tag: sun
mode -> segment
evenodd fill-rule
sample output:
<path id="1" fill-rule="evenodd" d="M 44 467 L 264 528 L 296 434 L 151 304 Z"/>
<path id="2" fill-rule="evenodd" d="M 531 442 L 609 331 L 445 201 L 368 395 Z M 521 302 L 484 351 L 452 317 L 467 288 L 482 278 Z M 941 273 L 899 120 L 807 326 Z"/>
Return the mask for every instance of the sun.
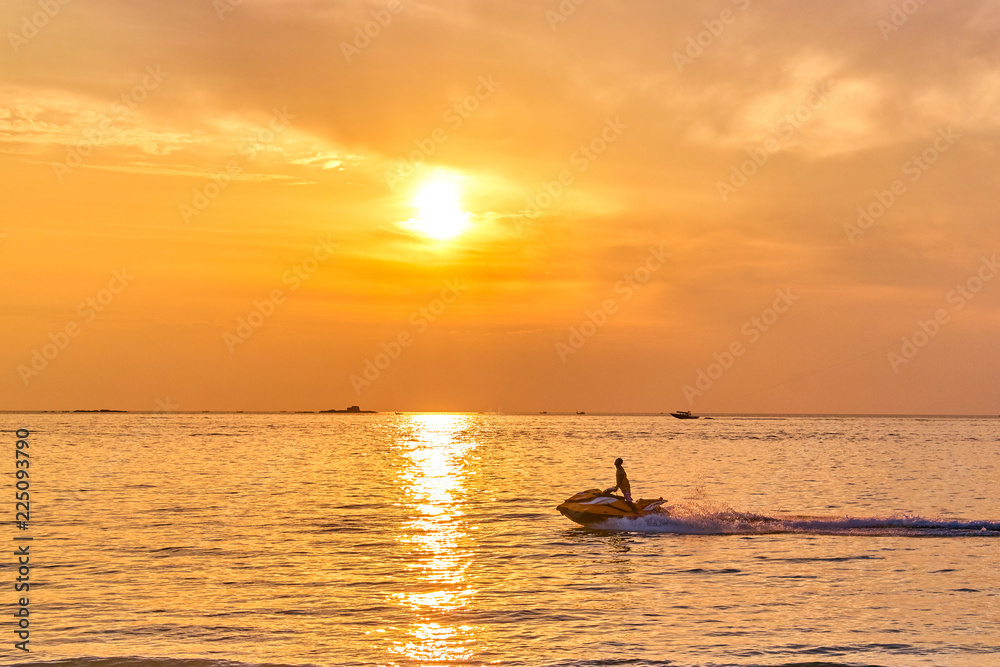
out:
<path id="1" fill-rule="evenodd" d="M 470 213 L 462 210 L 460 198 L 461 190 L 453 180 L 435 179 L 421 186 L 414 197 L 413 202 L 418 211 L 418 216 L 402 223 L 406 228 L 436 240 L 447 240 L 457 236 L 467 229 Z"/>

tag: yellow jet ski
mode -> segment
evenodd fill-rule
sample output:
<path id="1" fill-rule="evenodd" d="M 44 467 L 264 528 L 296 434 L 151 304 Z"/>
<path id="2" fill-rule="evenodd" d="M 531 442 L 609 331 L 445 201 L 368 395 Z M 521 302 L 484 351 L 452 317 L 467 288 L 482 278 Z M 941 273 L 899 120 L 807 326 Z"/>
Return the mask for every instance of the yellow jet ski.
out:
<path id="1" fill-rule="evenodd" d="M 592 489 L 575 494 L 556 508 L 569 519 L 586 527 L 613 518 L 638 518 L 658 514 L 662 516 L 666 515 L 666 509 L 661 507 L 666 502 L 663 498 L 655 499 L 640 499 L 631 505 L 623 497 L 596 489 Z"/>

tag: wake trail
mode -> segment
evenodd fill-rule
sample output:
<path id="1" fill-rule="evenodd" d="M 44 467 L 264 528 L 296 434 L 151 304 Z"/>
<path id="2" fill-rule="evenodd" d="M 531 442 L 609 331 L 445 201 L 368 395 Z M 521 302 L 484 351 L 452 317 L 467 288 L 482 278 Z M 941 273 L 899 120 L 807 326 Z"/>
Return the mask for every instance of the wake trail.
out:
<path id="1" fill-rule="evenodd" d="M 728 508 L 720 509 L 698 505 L 668 507 L 666 512 L 635 518 L 615 518 L 593 525 L 594 529 L 649 533 L 670 533 L 700 535 L 731 535 L 787 533 L 871 536 L 953 537 L 1000 537 L 1000 520 L 959 520 L 926 518 L 912 515 L 859 517 L 772 516 Z"/>

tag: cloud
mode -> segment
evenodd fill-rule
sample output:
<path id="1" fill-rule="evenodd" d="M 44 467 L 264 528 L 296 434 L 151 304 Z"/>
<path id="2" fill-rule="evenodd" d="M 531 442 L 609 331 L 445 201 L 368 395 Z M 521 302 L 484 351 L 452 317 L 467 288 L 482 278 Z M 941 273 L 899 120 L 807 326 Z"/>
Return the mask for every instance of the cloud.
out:
<path id="1" fill-rule="evenodd" d="M 928 3 L 887 36 L 878 22 L 891 16 L 896 0 L 866 3 L 587 1 L 554 27 L 545 15 L 557 2 L 402 0 L 402 10 L 361 39 L 383 1 L 257 0 L 235 4 L 221 19 L 209 0 L 113 0 L 70 4 L 19 51 L 0 53 L 0 155 L 13 219 L 52 234 L 38 244 L 68 267 L 121 254 L 146 259 L 163 270 L 157 306 L 183 308 L 169 276 L 187 275 L 183 259 L 195 252 L 206 264 L 197 289 L 214 321 L 226 317 L 236 291 L 249 302 L 275 278 L 259 267 L 275 268 L 280 279 L 284 247 L 332 232 L 344 245 L 331 277 L 317 275 L 314 294 L 287 309 L 323 331 L 301 347 L 320 357 L 332 345 L 348 356 L 354 343 L 326 325 L 336 320 L 392 328 L 394 313 L 409 313 L 422 288 L 459 273 L 476 284 L 463 302 L 467 334 L 456 335 L 474 357 L 490 352 L 475 342 L 512 326 L 549 345 L 540 332 L 562 331 L 635 264 L 650 244 L 666 246 L 674 255 L 654 285 L 607 331 L 629 342 L 599 363 L 610 368 L 612 358 L 660 374 L 676 372 L 680 363 L 650 363 L 668 333 L 677 357 L 711 356 L 707 341 L 728 336 L 780 286 L 803 285 L 811 299 L 785 347 L 800 355 L 760 358 L 790 367 L 855 333 L 865 350 L 869 329 L 911 328 L 911 317 L 999 242 L 1000 11 L 995 2 Z M 413 217 L 412 194 L 437 169 L 462 174 L 469 182 L 462 209 L 470 211 L 471 231 L 445 247 L 399 233 L 392 223 Z M 943 126 L 962 137 L 852 246 L 842 231 L 859 209 L 900 178 L 902 165 L 924 150 Z M 177 202 L 190 201 L 193 186 L 238 160 L 244 187 L 226 189 L 192 226 L 179 219 Z M 58 188 L 46 167 L 91 140 L 80 177 Z M 572 156 L 598 139 L 608 117 L 628 126 L 598 157 L 578 167 Z M 529 223 L 522 214 L 570 170 L 573 180 Z M 752 173 L 725 201 L 718 184 L 753 159 Z M 680 71 L 673 56 L 708 30 L 701 53 Z M 24 4 L 9 3 L 0 8 L 0 23 L 17 26 Z M 3 246 L 7 253 L 29 230 L 13 222 Z M 604 375 L 580 371 L 580 386 L 606 386 Z M 222 247 L 240 246 L 222 269 L 213 264 Z M 485 76 L 499 83 L 487 98 L 474 93 Z M 715 22 L 725 8 L 735 13 L 720 33 Z M 155 230 L 155 242 L 135 237 L 136 228 Z M 386 174 L 409 173 L 395 188 Z M 975 304 L 984 311 L 996 307 L 985 297 Z M 148 68 L 164 72 L 155 88 Z M 35 291 L 46 308 L 54 297 Z"/>

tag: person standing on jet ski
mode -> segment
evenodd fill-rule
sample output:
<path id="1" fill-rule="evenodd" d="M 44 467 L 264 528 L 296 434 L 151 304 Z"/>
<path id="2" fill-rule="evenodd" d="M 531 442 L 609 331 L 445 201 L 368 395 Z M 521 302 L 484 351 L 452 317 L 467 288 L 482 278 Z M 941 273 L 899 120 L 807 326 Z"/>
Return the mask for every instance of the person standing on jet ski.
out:
<path id="1" fill-rule="evenodd" d="M 609 493 L 620 490 L 633 510 L 637 512 L 636 507 L 632 501 L 630 490 L 630 484 L 628 480 L 626 472 L 623 467 L 623 459 L 618 458 L 615 460 L 616 472 L 616 486 L 608 490 Z"/>

